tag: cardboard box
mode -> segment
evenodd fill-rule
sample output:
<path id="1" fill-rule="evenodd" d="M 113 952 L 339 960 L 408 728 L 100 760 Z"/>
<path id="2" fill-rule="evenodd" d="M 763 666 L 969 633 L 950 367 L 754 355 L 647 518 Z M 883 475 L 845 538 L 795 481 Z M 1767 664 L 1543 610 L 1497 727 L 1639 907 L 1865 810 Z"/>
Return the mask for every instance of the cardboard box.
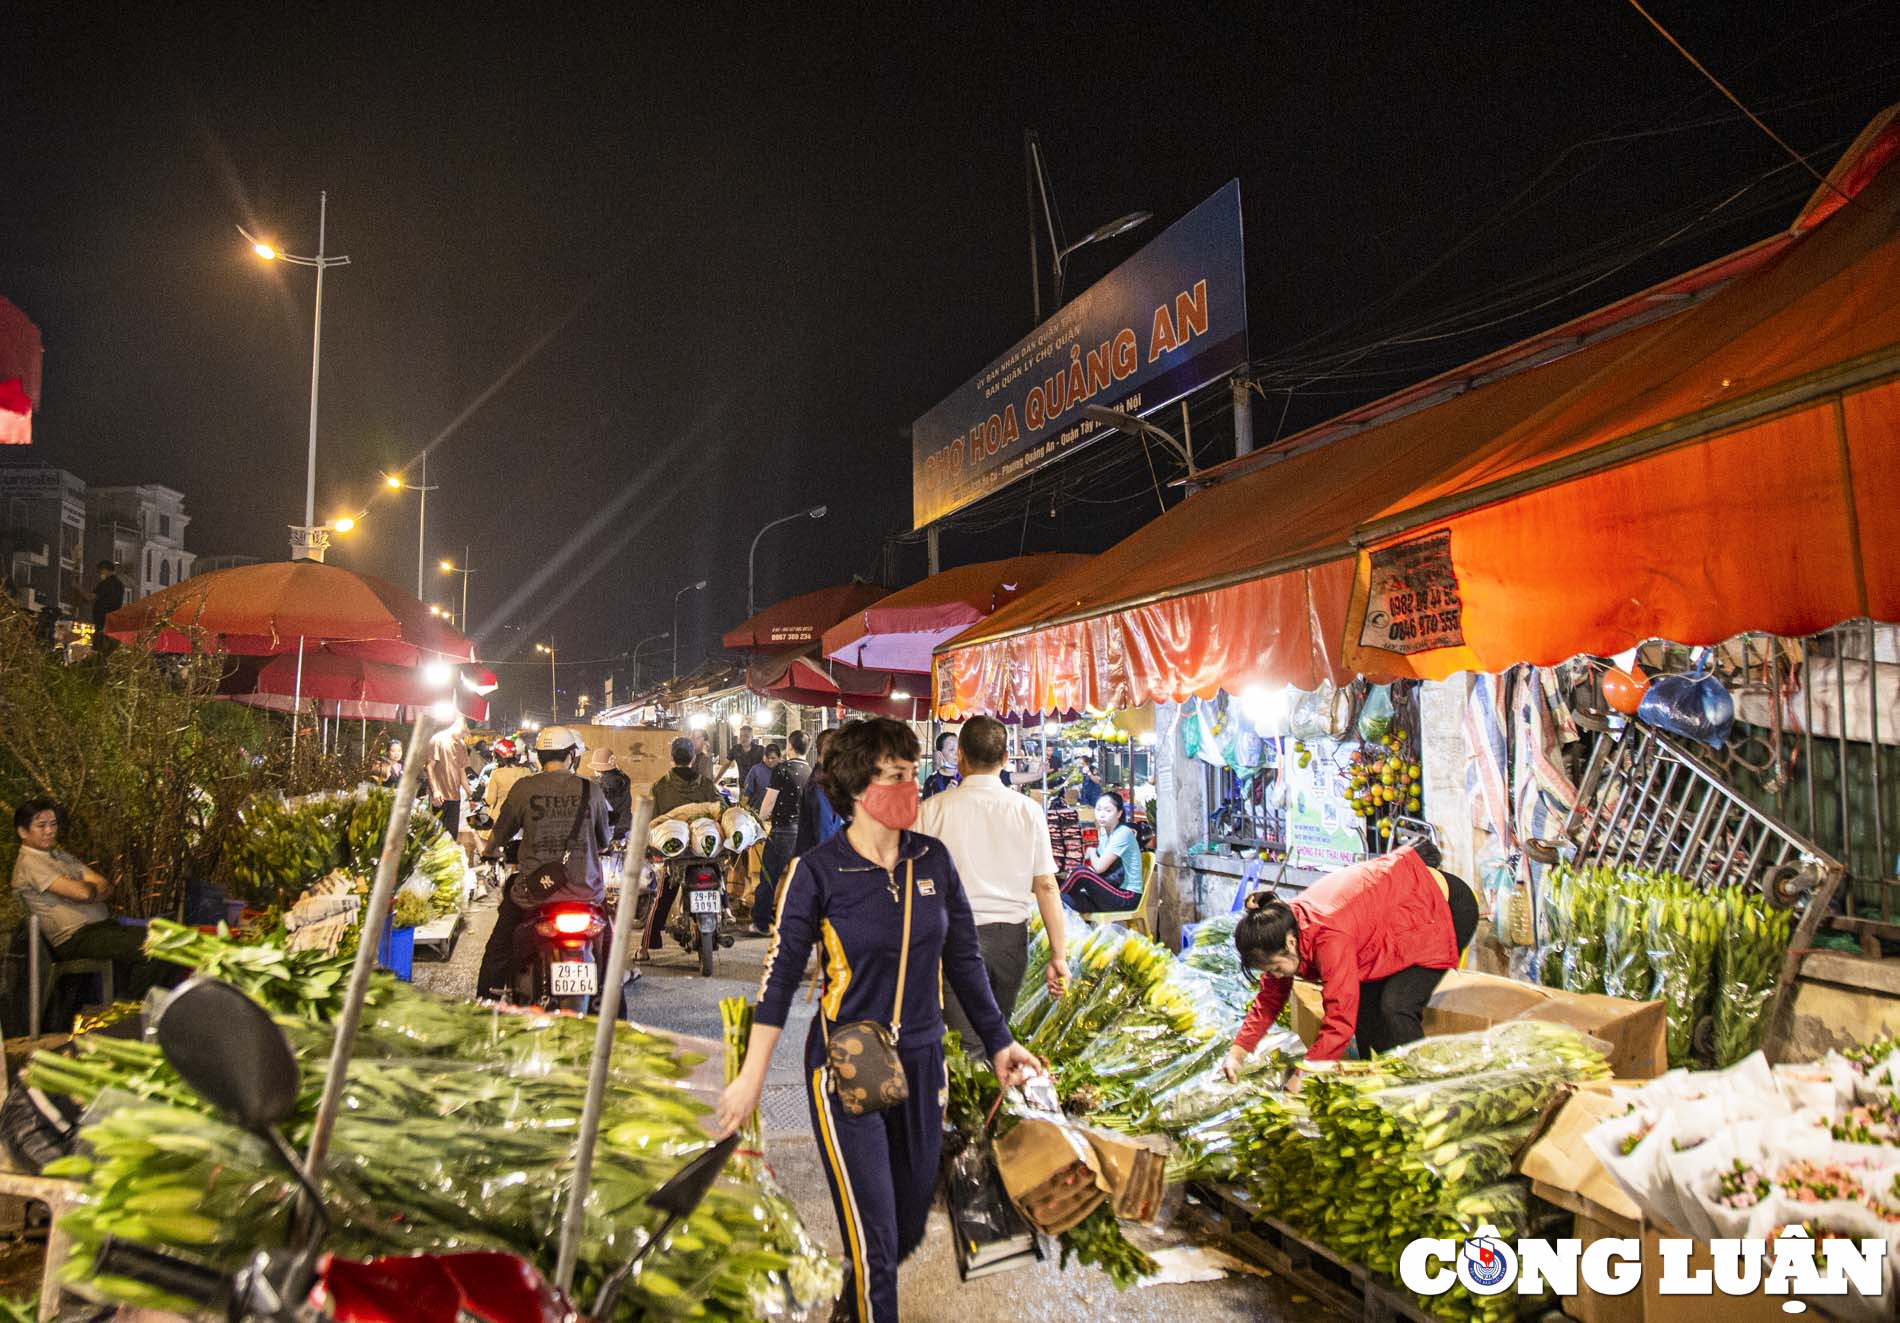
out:
<path id="1" fill-rule="evenodd" d="M 1029 1221 L 1047 1234 L 1058 1235 L 1079 1223 L 1110 1195 L 1094 1150 L 1080 1128 L 1062 1119 L 1037 1116 L 1023 1119 L 993 1143 L 998 1172 L 1010 1198 Z"/>
<path id="2" fill-rule="evenodd" d="M 1513 1019 L 1537 1019 L 1570 1025 L 1610 1043 L 1610 1068 L 1619 1079 L 1648 1079 L 1667 1070 L 1664 1003 L 1637 1002 L 1603 996 L 1574 994 L 1491 975 L 1455 969 L 1446 973 L 1421 1018 L 1426 1037 L 1482 1030 Z M 1324 1016 L 1321 985 L 1295 980 L 1293 992 L 1293 1028 L 1309 1047 L 1318 1035 Z"/>
<path id="3" fill-rule="evenodd" d="M 1611 997 L 1555 991 L 1547 1001 L 1526 1011 L 1516 1018 L 1541 1020 L 1569 1025 L 1610 1043 L 1609 1064 L 1614 1077 L 1624 1080 L 1642 1080 L 1657 1077 L 1668 1069 L 1666 1037 L 1666 1005 L 1661 1001 L 1638 1002 Z"/>
<path id="4" fill-rule="evenodd" d="M 1560 1106 L 1550 1123 L 1526 1150 L 1518 1162 L 1518 1171 L 1533 1181 L 1533 1193 L 1599 1223 L 1619 1219 L 1632 1227 L 1642 1212 L 1584 1143 L 1583 1136 L 1601 1122 L 1624 1114 L 1628 1105 L 1616 1089 L 1592 1085 L 1579 1088 Z M 1634 1235 L 1633 1230 L 1605 1234 Z M 1575 1200 L 1562 1198 L 1558 1195 L 1575 1195 Z"/>
<path id="5" fill-rule="evenodd" d="M 1579 1293 L 1563 1302 L 1565 1316 L 1582 1323 L 1647 1323 L 1643 1288 L 1639 1288 L 1621 1296 L 1599 1295 L 1581 1282 Z M 1626 1238 L 1636 1235 L 1641 1228 L 1627 1224 L 1600 1222 L 1580 1213 L 1576 1218 L 1575 1231 L 1577 1238 L 1586 1242 L 1608 1238 Z"/>

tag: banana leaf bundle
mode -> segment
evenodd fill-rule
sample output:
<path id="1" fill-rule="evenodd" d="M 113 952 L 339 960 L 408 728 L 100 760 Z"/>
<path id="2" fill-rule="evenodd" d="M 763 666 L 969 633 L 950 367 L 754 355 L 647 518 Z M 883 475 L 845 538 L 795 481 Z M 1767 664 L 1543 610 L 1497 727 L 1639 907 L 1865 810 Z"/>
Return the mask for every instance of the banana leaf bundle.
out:
<path id="1" fill-rule="evenodd" d="M 1725 925 L 1722 900 L 1675 875 L 1660 874 L 1651 876 L 1644 903 L 1644 928 L 1654 980 L 1653 996 L 1665 1001 L 1667 1054 L 1670 1067 L 1691 1066 L 1694 1028 L 1710 1003 L 1713 968 Z"/>
<path id="2" fill-rule="evenodd" d="M 1506 1021 L 1484 1030 L 1419 1039 L 1376 1059 L 1377 1073 L 1395 1080 L 1411 1082 L 1454 1077 L 1510 1067 L 1557 1062 L 1570 1064 L 1582 1079 L 1606 1077 L 1608 1070 L 1599 1041 L 1571 1026 L 1536 1020 Z"/>
<path id="3" fill-rule="evenodd" d="M 1562 988 L 1573 993 L 1599 994 L 1605 992 L 1604 891 L 1601 874 L 1594 870 L 1579 871 L 1561 867 L 1550 871 L 1562 875 L 1556 891 L 1563 911 L 1561 926 L 1565 935 L 1562 966 Z"/>
<path id="4" fill-rule="evenodd" d="M 353 1063 L 333 1143 L 325 1194 L 339 1231 L 333 1249 L 352 1256 L 475 1247 L 511 1249 L 551 1270 L 586 1076 L 585 1060 L 509 1068 L 482 1061 L 405 1057 L 360 1058 Z M 81 1156 L 63 1160 L 56 1173 L 84 1181 L 84 1204 L 66 1225 L 77 1242 L 69 1273 L 94 1295 L 133 1303 L 162 1303 L 91 1272 L 92 1252 L 107 1233 L 174 1249 L 228 1270 L 260 1245 L 282 1241 L 287 1179 L 256 1142 L 227 1126 L 177 1080 L 152 1044 L 83 1039 L 77 1058 L 37 1057 L 27 1070 L 33 1083 L 92 1103 Z M 752 1318 L 768 1312 L 806 1318 L 836 1297 L 841 1272 L 809 1240 L 790 1205 L 757 1162 L 732 1165 L 697 1212 L 673 1232 L 663 1254 L 637 1276 L 617 1318 Z M 655 1221 L 643 1198 L 707 1143 L 701 1124 L 711 1108 L 676 1081 L 684 1067 L 646 1078 L 615 1062 L 581 1243 L 578 1283 L 583 1298 L 643 1243 Z M 313 1114 L 332 1040 L 327 1026 L 285 1022 L 303 1071 L 303 1096 L 289 1136 L 300 1147 Z"/>
<path id="5" fill-rule="evenodd" d="M 1604 967 L 1604 990 L 1608 995 L 1633 1000 L 1649 1000 L 1653 994 L 1653 981 L 1645 922 L 1649 884 L 1646 878 L 1626 873 L 1604 873 L 1598 883 L 1602 898 Z"/>
<path id="6" fill-rule="evenodd" d="M 1560 866 L 1545 869 L 1537 883 L 1542 939 L 1537 956 L 1537 981 L 1547 987 L 1563 987 L 1564 959 L 1568 938 L 1568 913 L 1563 890 L 1568 878 L 1568 870 Z"/>
<path id="7" fill-rule="evenodd" d="M 1762 895 L 1731 886 L 1721 892 L 1720 901 L 1724 924 L 1717 954 L 1714 1008 L 1715 1063 L 1719 1068 L 1734 1064 L 1759 1048 L 1767 1028 L 1765 1020 L 1767 1006 L 1777 986 L 1792 939 L 1795 919 L 1793 911 L 1772 906 Z"/>
<path id="8" fill-rule="evenodd" d="M 1025 978 L 1025 990 L 1020 996 L 1011 1023 L 1012 1032 L 1018 1041 L 1042 1054 L 1037 1044 L 1058 1034 L 1079 1009 L 1098 983 L 1112 972 L 1118 947 L 1126 931 L 1110 924 L 1094 929 L 1070 955 L 1071 975 L 1067 988 L 1059 998 L 1049 997 L 1045 979 Z"/>
<path id="9" fill-rule="evenodd" d="M 224 849 L 233 875 L 247 898 L 266 905 L 283 905 L 312 882 L 348 862 L 341 806 L 333 796 L 293 801 L 278 794 L 255 796 L 240 809 L 237 822 Z"/>

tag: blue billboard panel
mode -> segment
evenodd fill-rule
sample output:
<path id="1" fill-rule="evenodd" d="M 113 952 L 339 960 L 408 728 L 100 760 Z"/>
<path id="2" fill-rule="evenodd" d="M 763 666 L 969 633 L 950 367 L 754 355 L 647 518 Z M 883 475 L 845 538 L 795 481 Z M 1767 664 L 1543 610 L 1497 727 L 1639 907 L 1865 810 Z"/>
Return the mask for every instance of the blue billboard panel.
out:
<path id="1" fill-rule="evenodd" d="M 914 526 L 924 526 L 1080 448 L 1107 429 L 1080 415 L 1085 404 L 1145 414 L 1234 371 L 1248 360 L 1239 182 L 1235 179 L 1042 324 L 922 418 L 912 428 Z"/>

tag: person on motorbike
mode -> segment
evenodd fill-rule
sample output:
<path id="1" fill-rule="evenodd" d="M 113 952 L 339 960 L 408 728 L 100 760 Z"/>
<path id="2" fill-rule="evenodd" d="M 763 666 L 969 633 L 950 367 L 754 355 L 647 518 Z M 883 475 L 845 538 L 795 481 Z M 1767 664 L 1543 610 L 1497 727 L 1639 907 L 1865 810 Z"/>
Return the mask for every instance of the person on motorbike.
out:
<path id="1" fill-rule="evenodd" d="M 483 853 L 492 860 L 517 832 L 521 833 L 517 874 L 501 898 L 497 918 L 482 960 L 477 986 L 480 995 L 501 999 L 511 994 L 522 949 L 533 936 L 533 919 L 542 905 L 560 901 L 583 901 L 600 906 L 604 897 L 604 877 L 601 856 L 611 840 L 610 810 L 604 795 L 574 769 L 585 746 L 577 734 L 565 726 L 549 726 L 538 732 L 534 748 L 542 771 L 515 782 L 495 815 L 495 825 Z"/>
<path id="2" fill-rule="evenodd" d="M 693 739 L 683 736 L 673 740 L 670 751 L 673 767 L 652 786 L 653 816 L 656 820 L 685 806 L 702 804 L 713 805 L 708 814 L 715 817 L 725 806 L 714 781 L 694 767 L 698 749 Z M 653 904 L 649 909 L 635 961 L 650 960 L 651 947 L 662 932 L 678 890 L 671 870 L 663 870 Z"/>

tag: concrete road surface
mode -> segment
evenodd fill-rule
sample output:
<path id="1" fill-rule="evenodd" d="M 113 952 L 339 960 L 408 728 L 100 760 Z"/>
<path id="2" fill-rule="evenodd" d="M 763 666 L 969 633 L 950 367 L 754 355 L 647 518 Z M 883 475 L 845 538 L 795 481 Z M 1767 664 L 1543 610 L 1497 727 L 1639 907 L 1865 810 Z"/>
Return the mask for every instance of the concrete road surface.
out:
<path id="1" fill-rule="evenodd" d="M 958 1280 L 947 1218 L 938 1210 L 924 1246 L 903 1266 L 900 1303 L 908 1323 L 968 1323 L 973 1319 L 997 1319 L 1020 1323 L 1097 1323 L 1126 1320 L 1136 1323 L 1307 1323 L 1330 1323 L 1341 1318 L 1279 1279 L 1237 1273 L 1215 1281 L 1153 1286 L 1118 1293 L 1102 1273 L 1072 1265 L 1065 1273 L 1051 1261 L 964 1284 Z M 768 1159 L 815 1236 L 834 1253 L 841 1253 L 839 1235 L 809 1118 L 799 1063 L 813 1004 L 801 995 L 770 1073 L 762 1104 Z M 718 1001 L 734 994 L 756 999 L 765 943 L 747 937 L 718 955 L 711 979 L 698 974 L 697 959 L 674 945 L 645 968 L 633 991 L 633 1019 L 658 1028 L 715 1039 L 721 1036 Z M 448 996 L 471 997 L 482 948 L 493 922 L 492 906 L 477 907 L 449 962 L 416 963 L 416 985 Z M 1177 1235 L 1143 1242 L 1150 1250 L 1195 1243 Z"/>

